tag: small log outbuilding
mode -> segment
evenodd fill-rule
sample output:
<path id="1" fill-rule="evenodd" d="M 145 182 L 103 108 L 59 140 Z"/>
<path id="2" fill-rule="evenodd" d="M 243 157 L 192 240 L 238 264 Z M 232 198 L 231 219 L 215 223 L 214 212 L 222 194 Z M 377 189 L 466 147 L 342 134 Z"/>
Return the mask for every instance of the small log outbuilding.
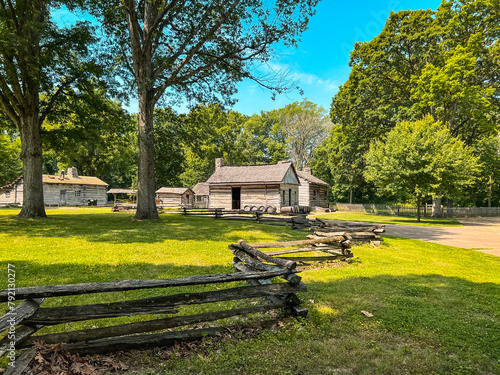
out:
<path id="1" fill-rule="evenodd" d="M 76 168 L 68 168 L 67 174 L 63 171 L 58 175 L 43 175 L 43 193 L 45 205 L 56 206 L 82 206 L 91 204 L 94 205 L 103 205 L 107 203 L 107 188 L 108 184 L 96 177 L 88 176 L 79 176 Z M 10 184 L 0 188 L 0 203 L 11 204 L 23 204 L 23 187 L 24 177 L 22 175 Z"/>
<path id="2" fill-rule="evenodd" d="M 205 182 L 199 182 L 193 189 L 193 191 L 195 195 L 195 208 L 208 208 L 209 206 L 209 184 Z"/>
<path id="3" fill-rule="evenodd" d="M 216 169 L 214 173 L 207 181 L 209 188 L 209 208 L 242 209 L 253 207 L 268 209 L 270 207 L 279 211 L 281 208 L 299 204 L 298 191 L 299 179 L 292 162 L 283 161 L 276 164 L 241 166 L 224 166 L 224 160 L 219 157 L 216 161 Z"/>
<path id="4" fill-rule="evenodd" d="M 193 190 L 185 187 L 163 187 L 156 191 L 157 198 L 157 202 L 159 202 L 159 205 L 163 207 L 170 207 L 177 208 L 181 207 L 192 208 L 194 200 L 194 194 Z"/>
<path id="5" fill-rule="evenodd" d="M 300 183 L 299 188 L 299 205 L 302 206 L 319 207 L 328 208 L 329 204 L 328 199 L 328 193 L 329 185 L 325 182 L 318 178 L 312 175 L 312 168 L 304 168 L 303 171 L 297 171 Z"/>

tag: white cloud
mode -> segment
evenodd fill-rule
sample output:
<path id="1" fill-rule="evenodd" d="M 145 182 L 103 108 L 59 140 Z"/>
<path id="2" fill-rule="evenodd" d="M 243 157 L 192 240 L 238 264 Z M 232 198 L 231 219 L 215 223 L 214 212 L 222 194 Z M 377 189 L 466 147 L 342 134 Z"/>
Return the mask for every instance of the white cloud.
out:
<path id="1" fill-rule="evenodd" d="M 324 79 L 314 74 L 303 72 L 293 70 L 292 67 L 277 63 L 268 63 L 266 71 L 282 74 L 286 74 L 290 80 L 296 82 L 300 86 L 307 85 L 314 86 L 316 90 L 320 90 L 325 91 L 332 94 L 336 92 L 340 83 L 335 80 L 328 78 Z"/>

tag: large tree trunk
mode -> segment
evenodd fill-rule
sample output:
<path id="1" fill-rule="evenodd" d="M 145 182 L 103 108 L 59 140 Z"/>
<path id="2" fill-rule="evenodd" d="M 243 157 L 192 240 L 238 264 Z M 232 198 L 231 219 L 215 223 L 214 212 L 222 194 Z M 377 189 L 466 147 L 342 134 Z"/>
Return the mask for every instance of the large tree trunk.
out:
<path id="1" fill-rule="evenodd" d="M 155 101 L 153 58 L 153 49 L 151 43 L 150 29 L 158 9 L 150 2 L 144 2 L 144 18 L 142 31 L 139 23 L 135 1 L 129 0 L 125 2 L 128 7 L 128 24 L 133 61 L 133 67 L 138 89 L 139 110 L 138 119 L 139 125 L 138 144 L 139 148 L 138 159 L 138 187 L 136 219 L 143 220 L 149 219 L 160 220 L 156 206 L 155 193 L 154 142 L 154 133 L 153 120 Z M 149 43 L 143 42 L 149 39 Z"/>
<path id="2" fill-rule="evenodd" d="M 41 129 L 38 110 L 34 110 L 26 114 L 21 118 L 19 127 L 22 147 L 21 158 L 23 165 L 23 171 L 24 175 L 23 184 L 23 204 L 22 209 L 18 217 L 27 218 L 46 217 L 43 194 L 42 163 L 42 148 Z"/>
<path id="3" fill-rule="evenodd" d="M 434 198 L 432 202 L 432 212 L 431 216 L 435 218 L 437 217 L 441 217 L 442 216 L 441 209 L 441 198 Z"/>
<path id="4" fill-rule="evenodd" d="M 421 220 L 420 210 L 421 202 L 421 196 L 419 195 L 417 195 L 417 222 L 420 222 Z"/>
<path id="5" fill-rule="evenodd" d="M 135 218 L 140 220 L 147 219 L 159 220 L 159 217 L 156 205 L 155 192 L 156 188 L 155 183 L 154 150 L 154 129 L 153 124 L 154 102 L 152 98 L 152 91 L 145 88 L 139 89 L 139 128 L 138 143 L 139 147 L 138 162 L 138 194 L 137 209 Z"/>

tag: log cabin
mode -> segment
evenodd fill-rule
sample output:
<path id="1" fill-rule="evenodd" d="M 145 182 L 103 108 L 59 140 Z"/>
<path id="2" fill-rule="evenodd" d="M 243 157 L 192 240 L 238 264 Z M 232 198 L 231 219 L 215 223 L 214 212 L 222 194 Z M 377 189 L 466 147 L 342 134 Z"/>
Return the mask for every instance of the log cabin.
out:
<path id="1" fill-rule="evenodd" d="M 156 191 L 157 202 L 159 202 L 159 205 L 163 207 L 179 208 L 181 207 L 192 208 L 194 201 L 194 192 L 190 188 L 182 187 L 163 187 Z"/>
<path id="2" fill-rule="evenodd" d="M 88 176 L 79 176 L 76 168 L 72 167 L 67 169 L 67 174 L 62 170 L 59 175 L 43 175 L 43 188 L 44 204 L 50 206 L 85 206 L 90 204 L 95 205 L 103 205 L 107 203 L 107 188 L 108 184 L 96 177 Z M 22 205 L 23 201 L 23 183 L 24 177 L 22 175 L 10 184 L 0 188 L 0 203 L 7 204 L 17 204 Z"/>
<path id="3" fill-rule="evenodd" d="M 209 187 L 208 183 L 204 182 L 199 182 L 193 189 L 193 191 L 195 195 L 195 202 L 194 204 L 195 208 L 208 208 L 209 204 Z"/>
<path id="4" fill-rule="evenodd" d="M 328 193 L 329 185 L 325 182 L 318 178 L 312 175 L 312 168 L 304 168 L 303 171 L 297 171 L 300 183 L 299 188 L 299 205 L 302 206 L 318 207 L 329 208 Z"/>
<path id="5" fill-rule="evenodd" d="M 291 161 L 283 161 L 276 164 L 239 166 L 225 166 L 223 158 L 217 158 L 216 163 L 216 169 L 212 176 L 207 180 L 209 187 L 209 208 L 246 209 L 253 207 L 269 209 L 270 208 L 280 211 L 282 207 L 287 207 L 299 204 L 298 190 L 299 184 L 299 178 Z"/>

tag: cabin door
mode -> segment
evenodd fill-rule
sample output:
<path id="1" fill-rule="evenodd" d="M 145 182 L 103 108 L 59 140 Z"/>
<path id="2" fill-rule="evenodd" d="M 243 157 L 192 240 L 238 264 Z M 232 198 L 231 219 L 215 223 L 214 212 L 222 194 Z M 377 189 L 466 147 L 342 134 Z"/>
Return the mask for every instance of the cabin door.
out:
<path id="1" fill-rule="evenodd" d="M 232 190 L 232 209 L 240 209 L 241 207 L 241 188 L 239 187 L 232 187 L 231 192 Z"/>
<path id="2" fill-rule="evenodd" d="M 59 205 L 61 206 L 65 206 L 66 204 L 66 190 L 60 190 L 60 196 Z"/>

